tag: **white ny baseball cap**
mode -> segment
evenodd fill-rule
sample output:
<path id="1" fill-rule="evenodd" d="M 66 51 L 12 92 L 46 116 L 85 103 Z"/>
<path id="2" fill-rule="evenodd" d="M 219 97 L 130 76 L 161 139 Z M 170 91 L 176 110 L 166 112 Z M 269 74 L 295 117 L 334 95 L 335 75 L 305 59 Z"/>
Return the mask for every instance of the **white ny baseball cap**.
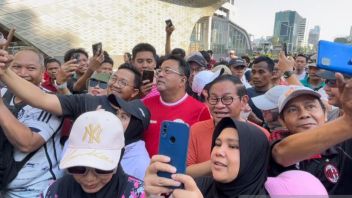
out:
<path id="1" fill-rule="evenodd" d="M 76 166 L 83 166 L 105 170 L 112 170 L 116 168 L 119 162 L 121 156 L 121 152 L 124 147 L 124 130 L 121 122 L 117 116 L 109 112 L 101 110 L 95 111 L 87 112 L 78 117 L 74 123 L 67 143 L 67 148 L 59 165 L 60 169 L 65 169 Z"/>

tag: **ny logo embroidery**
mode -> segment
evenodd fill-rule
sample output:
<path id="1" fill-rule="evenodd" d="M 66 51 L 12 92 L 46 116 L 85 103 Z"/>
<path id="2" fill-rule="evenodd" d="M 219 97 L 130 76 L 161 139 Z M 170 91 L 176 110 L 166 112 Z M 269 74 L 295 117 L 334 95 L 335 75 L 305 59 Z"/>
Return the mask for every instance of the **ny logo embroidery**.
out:
<path id="1" fill-rule="evenodd" d="M 296 89 L 291 87 L 284 95 L 287 97 L 288 96 Z"/>
<path id="2" fill-rule="evenodd" d="M 101 137 L 102 129 L 99 124 L 97 125 L 89 124 L 89 125 L 85 127 L 85 132 L 83 136 L 82 141 L 86 141 L 87 136 L 89 138 L 88 143 L 89 143 L 91 144 L 95 142 L 99 144 L 101 140 Z"/>

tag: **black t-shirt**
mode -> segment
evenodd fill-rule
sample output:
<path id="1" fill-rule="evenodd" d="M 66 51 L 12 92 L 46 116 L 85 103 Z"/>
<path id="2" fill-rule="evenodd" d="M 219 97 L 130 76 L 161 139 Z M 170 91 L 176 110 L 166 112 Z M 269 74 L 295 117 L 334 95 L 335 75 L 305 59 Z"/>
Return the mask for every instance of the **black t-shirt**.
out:
<path id="1" fill-rule="evenodd" d="M 86 89 L 81 91 L 74 91 L 73 89 L 74 85 L 78 80 L 75 76 L 71 78 L 67 81 L 67 87 L 70 91 L 72 94 L 80 94 L 87 93 L 87 90 Z"/>
<path id="2" fill-rule="evenodd" d="M 256 107 L 253 102 L 251 98 L 262 95 L 266 93 L 266 91 L 262 92 L 263 91 L 257 91 L 253 88 L 255 87 L 249 87 L 251 88 L 247 88 L 247 94 L 249 97 L 249 102 L 248 102 L 254 114 L 259 118 L 264 121 L 264 120 L 261 110 Z"/>
<path id="3" fill-rule="evenodd" d="M 289 170 L 301 170 L 306 171 L 312 174 L 318 178 L 323 184 L 327 190 L 330 195 L 343 195 L 352 194 L 352 186 L 351 188 L 352 180 L 352 139 L 350 139 L 329 149 L 325 152 L 319 156 L 312 157 L 311 159 L 305 160 L 295 164 L 288 167 L 284 167 L 276 163 L 273 158 L 271 158 L 269 167 L 269 176 L 276 176 L 282 172 Z M 272 148 L 278 142 L 273 143 Z"/>
<path id="4" fill-rule="evenodd" d="M 95 111 L 100 104 L 101 108 L 114 114 L 116 114 L 116 110 L 112 108 L 112 107 L 109 102 L 107 96 L 94 96 L 87 94 L 76 94 L 74 95 L 58 95 L 58 98 L 60 102 L 63 114 L 63 116 L 67 117 L 71 117 L 75 119 L 82 114 L 89 111 Z"/>

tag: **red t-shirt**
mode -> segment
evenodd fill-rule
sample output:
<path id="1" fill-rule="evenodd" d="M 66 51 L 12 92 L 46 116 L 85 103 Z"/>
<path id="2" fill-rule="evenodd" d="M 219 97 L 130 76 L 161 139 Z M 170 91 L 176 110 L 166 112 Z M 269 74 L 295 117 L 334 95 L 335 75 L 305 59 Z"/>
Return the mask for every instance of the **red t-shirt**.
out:
<path id="1" fill-rule="evenodd" d="M 41 86 L 53 92 L 54 93 L 58 92 L 57 91 L 56 87 L 52 84 L 52 80 L 50 76 L 49 76 L 47 72 L 44 72 L 43 79 L 43 83 L 42 81 Z"/>
<path id="2" fill-rule="evenodd" d="M 171 121 L 182 121 L 186 123 L 190 126 L 199 121 L 206 120 L 210 118 L 210 114 L 208 108 L 202 103 L 189 96 L 187 94 L 177 102 L 171 104 L 169 103 L 163 102 L 160 96 L 155 96 L 147 99 L 143 101 L 145 105 L 149 110 L 151 114 L 151 118 L 149 127 L 144 134 L 144 139 L 146 144 L 146 148 L 150 156 L 152 156 L 158 153 L 159 142 L 160 128 L 162 121 L 168 120 Z"/>
<path id="3" fill-rule="evenodd" d="M 188 150 L 187 162 L 187 166 L 207 161 L 210 159 L 211 145 L 213 132 L 215 128 L 214 122 L 212 118 L 207 120 L 198 122 L 193 125 L 190 130 L 190 140 Z"/>

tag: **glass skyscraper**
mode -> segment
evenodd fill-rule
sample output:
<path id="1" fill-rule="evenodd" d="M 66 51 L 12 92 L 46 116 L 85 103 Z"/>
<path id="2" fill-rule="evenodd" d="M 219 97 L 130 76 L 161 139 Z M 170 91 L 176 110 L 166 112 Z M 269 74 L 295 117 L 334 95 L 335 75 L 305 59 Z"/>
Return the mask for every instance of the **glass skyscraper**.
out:
<path id="1" fill-rule="evenodd" d="M 275 17 L 274 32 L 273 36 L 278 37 L 280 42 L 282 43 L 286 43 L 289 52 L 296 52 L 299 47 L 302 46 L 305 34 L 306 23 L 306 19 L 302 17 L 295 11 L 282 11 L 276 13 Z"/>

